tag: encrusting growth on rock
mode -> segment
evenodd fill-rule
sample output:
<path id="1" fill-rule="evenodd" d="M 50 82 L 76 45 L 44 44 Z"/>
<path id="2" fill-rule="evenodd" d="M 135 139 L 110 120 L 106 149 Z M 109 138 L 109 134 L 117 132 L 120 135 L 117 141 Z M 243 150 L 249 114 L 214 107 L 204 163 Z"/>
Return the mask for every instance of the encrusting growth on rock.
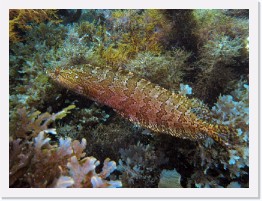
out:
<path id="1" fill-rule="evenodd" d="M 123 70 L 114 70 L 110 68 L 104 68 L 96 67 L 86 64 L 64 69 L 57 68 L 54 72 L 48 72 L 49 76 L 63 86 L 88 98 L 113 108 L 119 114 L 133 122 L 137 123 L 158 133 L 166 133 L 181 138 L 186 139 L 197 140 L 209 136 L 222 145 L 227 146 L 236 143 L 237 135 L 235 130 L 229 127 L 222 125 L 217 125 L 206 122 L 200 119 L 192 110 L 197 107 L 201 107 L 199 103 L 194 99 L 190 99 L 183 95 L 179 94 L 175 94 L 147 80 L 141 78 L 130 72 Z M 203 106 L 202 110 L 207 110 Z"/>

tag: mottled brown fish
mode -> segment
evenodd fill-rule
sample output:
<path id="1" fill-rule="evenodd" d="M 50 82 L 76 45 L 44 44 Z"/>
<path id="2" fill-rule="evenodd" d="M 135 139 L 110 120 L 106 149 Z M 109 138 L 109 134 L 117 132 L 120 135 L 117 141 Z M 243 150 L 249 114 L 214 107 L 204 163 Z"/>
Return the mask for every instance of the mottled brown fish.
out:
<path id="1" fill-rule="evenodd" d="M 229 127 L 221 125 L 216 125 L 208 123 L 198 118 L 196 114 L 192 112 L 192 108 L 200 106 L 195 99 L 190 99 L 183 95 L 173 93 L 147 80 L 142 79 L 130 72 L 119 70 L 115 71 L 109 68 L 94 67 L 90 65 L 78 65 L 80 66 L 63 69 L 57 69 L 53 72 L 48 72 L 49 76 L 63 86 L 73 91 L 83 95 L 90 99 L 113 108 L 117 112 L 131 121 L 139 124 L 156 132 L 168 134 L 185 139 L 196 140 L 208 136 L 223 145 L 230 145 L 236 137 L 236 131 Z"/>

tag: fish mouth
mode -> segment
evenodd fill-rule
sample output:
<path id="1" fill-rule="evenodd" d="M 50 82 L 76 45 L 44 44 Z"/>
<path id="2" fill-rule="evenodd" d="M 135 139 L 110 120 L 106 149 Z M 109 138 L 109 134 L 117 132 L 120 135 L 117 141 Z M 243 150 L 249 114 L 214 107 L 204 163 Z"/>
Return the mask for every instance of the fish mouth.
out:
<path id="1" fill-rule="evenodd" d="M 46 69 L 46 74 L 51 77 L 55 74 L 54 73 L 52 70 L 48 69 L 47 71 Z"/>
<path id="2" fill-rule="evenodd" d="M 59 77 L 60 71 L 61 70 L 57 69 L 53 70 L 49 69 L 47 70 L 46 71 L 47 76 L 53 79 L 57 79 L 58 75 Z"/>

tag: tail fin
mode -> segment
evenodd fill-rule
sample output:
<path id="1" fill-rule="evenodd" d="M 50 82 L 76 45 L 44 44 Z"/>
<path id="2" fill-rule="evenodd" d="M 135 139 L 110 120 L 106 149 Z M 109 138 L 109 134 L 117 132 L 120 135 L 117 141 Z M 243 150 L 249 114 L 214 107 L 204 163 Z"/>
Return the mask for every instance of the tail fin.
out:
<path id="1" fill-rule="evenodd" d="M 237 133 L 236 129 L 234 129 L 234 128 L 222 125 L 209 125 L 208 133 L 207 133 L 209 137 L 210 137 L 220 144 L 226 147 L 232 147 L 237 144 L 239 143 L 239 137 Z"/>

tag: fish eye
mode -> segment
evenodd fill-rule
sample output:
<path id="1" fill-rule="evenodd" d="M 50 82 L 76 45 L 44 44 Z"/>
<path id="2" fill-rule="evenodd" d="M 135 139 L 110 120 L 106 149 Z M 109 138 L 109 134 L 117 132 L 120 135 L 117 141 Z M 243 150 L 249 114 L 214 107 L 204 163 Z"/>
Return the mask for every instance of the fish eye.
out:
<path id="1" fill-rule="evenodd" d="M 56 77 L 57 76 L 60 74 L 60 69 L 55 69 L 55 73 L 54 71 Z"/>

